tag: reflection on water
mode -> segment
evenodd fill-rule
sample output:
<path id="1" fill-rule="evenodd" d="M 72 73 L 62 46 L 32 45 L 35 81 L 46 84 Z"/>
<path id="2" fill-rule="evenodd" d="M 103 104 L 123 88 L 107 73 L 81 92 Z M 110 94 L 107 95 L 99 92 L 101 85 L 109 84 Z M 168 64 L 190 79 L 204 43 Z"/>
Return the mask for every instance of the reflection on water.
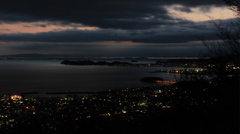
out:
<path id="1" fill-rule="evenodd" d="M 63 65 L 59 63 L 62 61 L 40 60 L 27 60 L 23 61 L 5 60 L 0 60 L 0 94 L 14 93 L 29 92 L 34 92 L 36 91 L 42 93 L 48 92 L 63 91 L 100 91 L 112 89 L 116 89 L 130 87 L 138 87 L 155 85 L 159 85 L 159 83 L 153 84 L 139 82 L 142 77 L 160 77 L 167 81 L 174 81 L 177 76 L 176 74 L 158 73 L 148 73 L 157 70 L 163 70 L 174 69 L 176 68 L 156 67 L 127 67 L 99 66 L 73 66 Z"/>

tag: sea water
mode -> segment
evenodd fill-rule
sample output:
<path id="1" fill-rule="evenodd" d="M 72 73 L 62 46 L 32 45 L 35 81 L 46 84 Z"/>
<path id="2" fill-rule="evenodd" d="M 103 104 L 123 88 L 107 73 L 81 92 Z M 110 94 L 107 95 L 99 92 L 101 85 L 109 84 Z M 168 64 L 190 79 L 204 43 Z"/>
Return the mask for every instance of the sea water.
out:
<path id="1" fill-rule="evenodd" d="M 177 68 L 165 67 L 137 67 L 115 66 L 83 66 L 65 65 L 61 64 L 60 65 L 61 61 L 44 60 L 0 60 L 0 95 L 5 94 L 17 94 L 29 92 L 39 92 L 39 94 L 44 94 L 47 92 L 63 92 L 67 91 L 76 92 L 92 92 L 126 88 L 138 87 L 160 85 L 156 83 L 144 83 L 140 81 L 141 78 L 146 77 L 160 77 L 168 81 L 175 81 L 175 75 L 162 72 L 160 73 L 150 73 L 158 70 L 162 70 L 175 69 Z M 182 69 L 181 67 L 176 69 Z"/>

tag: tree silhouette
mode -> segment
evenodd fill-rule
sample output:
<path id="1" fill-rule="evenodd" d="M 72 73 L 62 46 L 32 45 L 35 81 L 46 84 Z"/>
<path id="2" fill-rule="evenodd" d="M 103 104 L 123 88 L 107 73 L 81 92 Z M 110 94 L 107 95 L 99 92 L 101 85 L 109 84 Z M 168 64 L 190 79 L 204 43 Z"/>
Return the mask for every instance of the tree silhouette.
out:
<path id="1" fill-rule="evenodd" d="M 214 88 L 217 89 L 214 91 L 218 92 L 222 101 L 222 109 L 228 109 L 228 114 L 232 116 L 231 118 L 239 117 L 239 95 L 240 83 L 239 85 L 240 79 L 240 69 L 237 67 L 240 67 L 240 0 L 223 0 L 228 4 L 230 9 L 236 13 L 236 18 L 234 18 L 230 24 L 226 25 L 221 21 L 217 22 L 212 20 L 213 27 L 215 28 L 215 33 L 219 40 L 210 41 L 203 38 L 202 37 L 202 41 L 207 48 L 209 53 L 206 55 L 210 58 L 208 64 L 211 64 L 211 67 L 209 67 L 216 76 L 217 76 L 214 82 L 215 84 Z"/>
<path id="2" fill-rule="evenodd" d="M 238 0 L 224 0 L 229 6 L 230 9 L 237 13 L 238 17 L 240 14 L 240 1 Z"/>
<path id="3" fill-rule="evenodd" d="M 207 48 L 209 53 L 206 55 L 211 58 L 210 63 L 214 65 L 214 67 L 210 69 L 214 70 L 213 71 L 219 78 L 224 77 L 230 73 L 228 69 L 225 67 L 229 65 L 234 66 L 240 66 L 240 2 L 237 0 L 224 0 L 229 6 L 229 8 L 235 12 L 236 12 L 236 18 L 232 20 L 231 24 L 229 25 L 225 24 L 221 21 L 217 22 L 212 20 L 212 24 L 214 28 L 215 32 L 215 34 L 218 38 L 218 40 L 212 41 L 206 40 L 205 38 L 201 38 L 202 41 Z M 235 72 L 233 73 L 239 73 L 237 72 L 239 71 Z"/>

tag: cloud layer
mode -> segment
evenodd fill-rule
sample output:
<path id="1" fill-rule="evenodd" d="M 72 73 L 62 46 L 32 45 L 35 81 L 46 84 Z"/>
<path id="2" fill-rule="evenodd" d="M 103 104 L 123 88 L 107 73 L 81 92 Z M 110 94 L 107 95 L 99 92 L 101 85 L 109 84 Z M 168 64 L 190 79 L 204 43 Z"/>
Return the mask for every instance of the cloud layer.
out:
<path id="1" fill-rule="evenodd" d="M 75 53 L 92 55 L 96 54 L 103 55 L 145 55 L 156 55 L 160 54 L 165 55 L 196 55 L 195 51 L 199 51 L 203 49 L 203 45 L 195 44 L 199 41 L 197 37 L 204 35 L 213 40 L 217 40 L 213 32 L 209 21 L 201 22 L 195 22 L 191 20 L 179 17 L 175 14 L 171 13 L 170 10 L 186 14 L 194 12 L 193 8 L 199 8 L 201 13 L 209 12 L 214 7 L 223 7 L 226 5 L 220 0 L 203 0 L 199 1 L 187 0 L 89 0 L 85 1 L 75 0 L 3 0 L 0 2 L 0 33 L 0 45 L 0 53 L 19 53 L 65 53 Z M 1 26 L 4 24 L 19 25 L 23 24 L 20 29 L 22 33 L 10 33 L 15 29 L 7 29 Z M 46 29 L 47 32 L 38 31 L 37 28 Z M 62 27 L 62 29 L 49 29 L 54 26 L 57 27 Z M 26 32 L 26 29 L 33 29 L 31 32 Z M 33 32 L 35 27 L 36 32 Z"/>
<path id="2" fill-rule="evenodd" d="M 213 0 L 209 1 L 205 0 L 198 1 L 186 0 L 173 0 L 169 1 L 149 0 L 105 0 L 101 1 L 97 0 L 86 0 L 88 1 L 71 0 L 65 1 L 67 0 L 26 0 L 22 1 L 18 0 L 5 0 L 1 1 L 0 8 L 0 19 L 2 22 L 6 22 L 10 23 L 18 21 L 21 22 L 46 21 L 58 21 L 64 24 L 71 23 L 80 23 L 84 25 L 90 26 L 94 26 L 102 28 L 123 29 L 143 29 L 154 28 L 163 25 L 172 25 L 180 23 L 186 23 L 186 21 L 174 18 L 168 14 L 168 12 L 165 6 L 172 5 L 182 5 L 182 7 L 176 9 L 185 12 L 191 12 L 190 7 L 195 7 L 199 6 L 203 8 L 203 10 L 207 10 L 208 7 L 215 6 L 222 6 L 222 2 L 218 0 Z"/>

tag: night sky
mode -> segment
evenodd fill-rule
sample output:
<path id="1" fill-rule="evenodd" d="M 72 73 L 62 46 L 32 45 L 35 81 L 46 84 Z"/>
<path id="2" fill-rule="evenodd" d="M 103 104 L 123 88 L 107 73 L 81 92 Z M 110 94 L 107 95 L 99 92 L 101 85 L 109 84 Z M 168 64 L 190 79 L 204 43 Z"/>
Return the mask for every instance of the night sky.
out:
<path id="1" fill-rule="evenodd" d="M 85 1 L 77 0 L 0 0 L 0 55 L 27 54 L 35 53 L 44 54 L 66 54 L 88 56 L 201 56 L 200 53 L 204 53 L 206 49 L 198 37 L 203 36 L 210 40 L 218 40 L 214 35 L 214 31 L 211 25 L 212 20 L 218 21 L 220 20 L 226 25 L 230 23 L 231 19 L 235 17 L 233 12 L 228 9 L 226 4 L 221 0 L 127 0 L 89 0 Z"/>

